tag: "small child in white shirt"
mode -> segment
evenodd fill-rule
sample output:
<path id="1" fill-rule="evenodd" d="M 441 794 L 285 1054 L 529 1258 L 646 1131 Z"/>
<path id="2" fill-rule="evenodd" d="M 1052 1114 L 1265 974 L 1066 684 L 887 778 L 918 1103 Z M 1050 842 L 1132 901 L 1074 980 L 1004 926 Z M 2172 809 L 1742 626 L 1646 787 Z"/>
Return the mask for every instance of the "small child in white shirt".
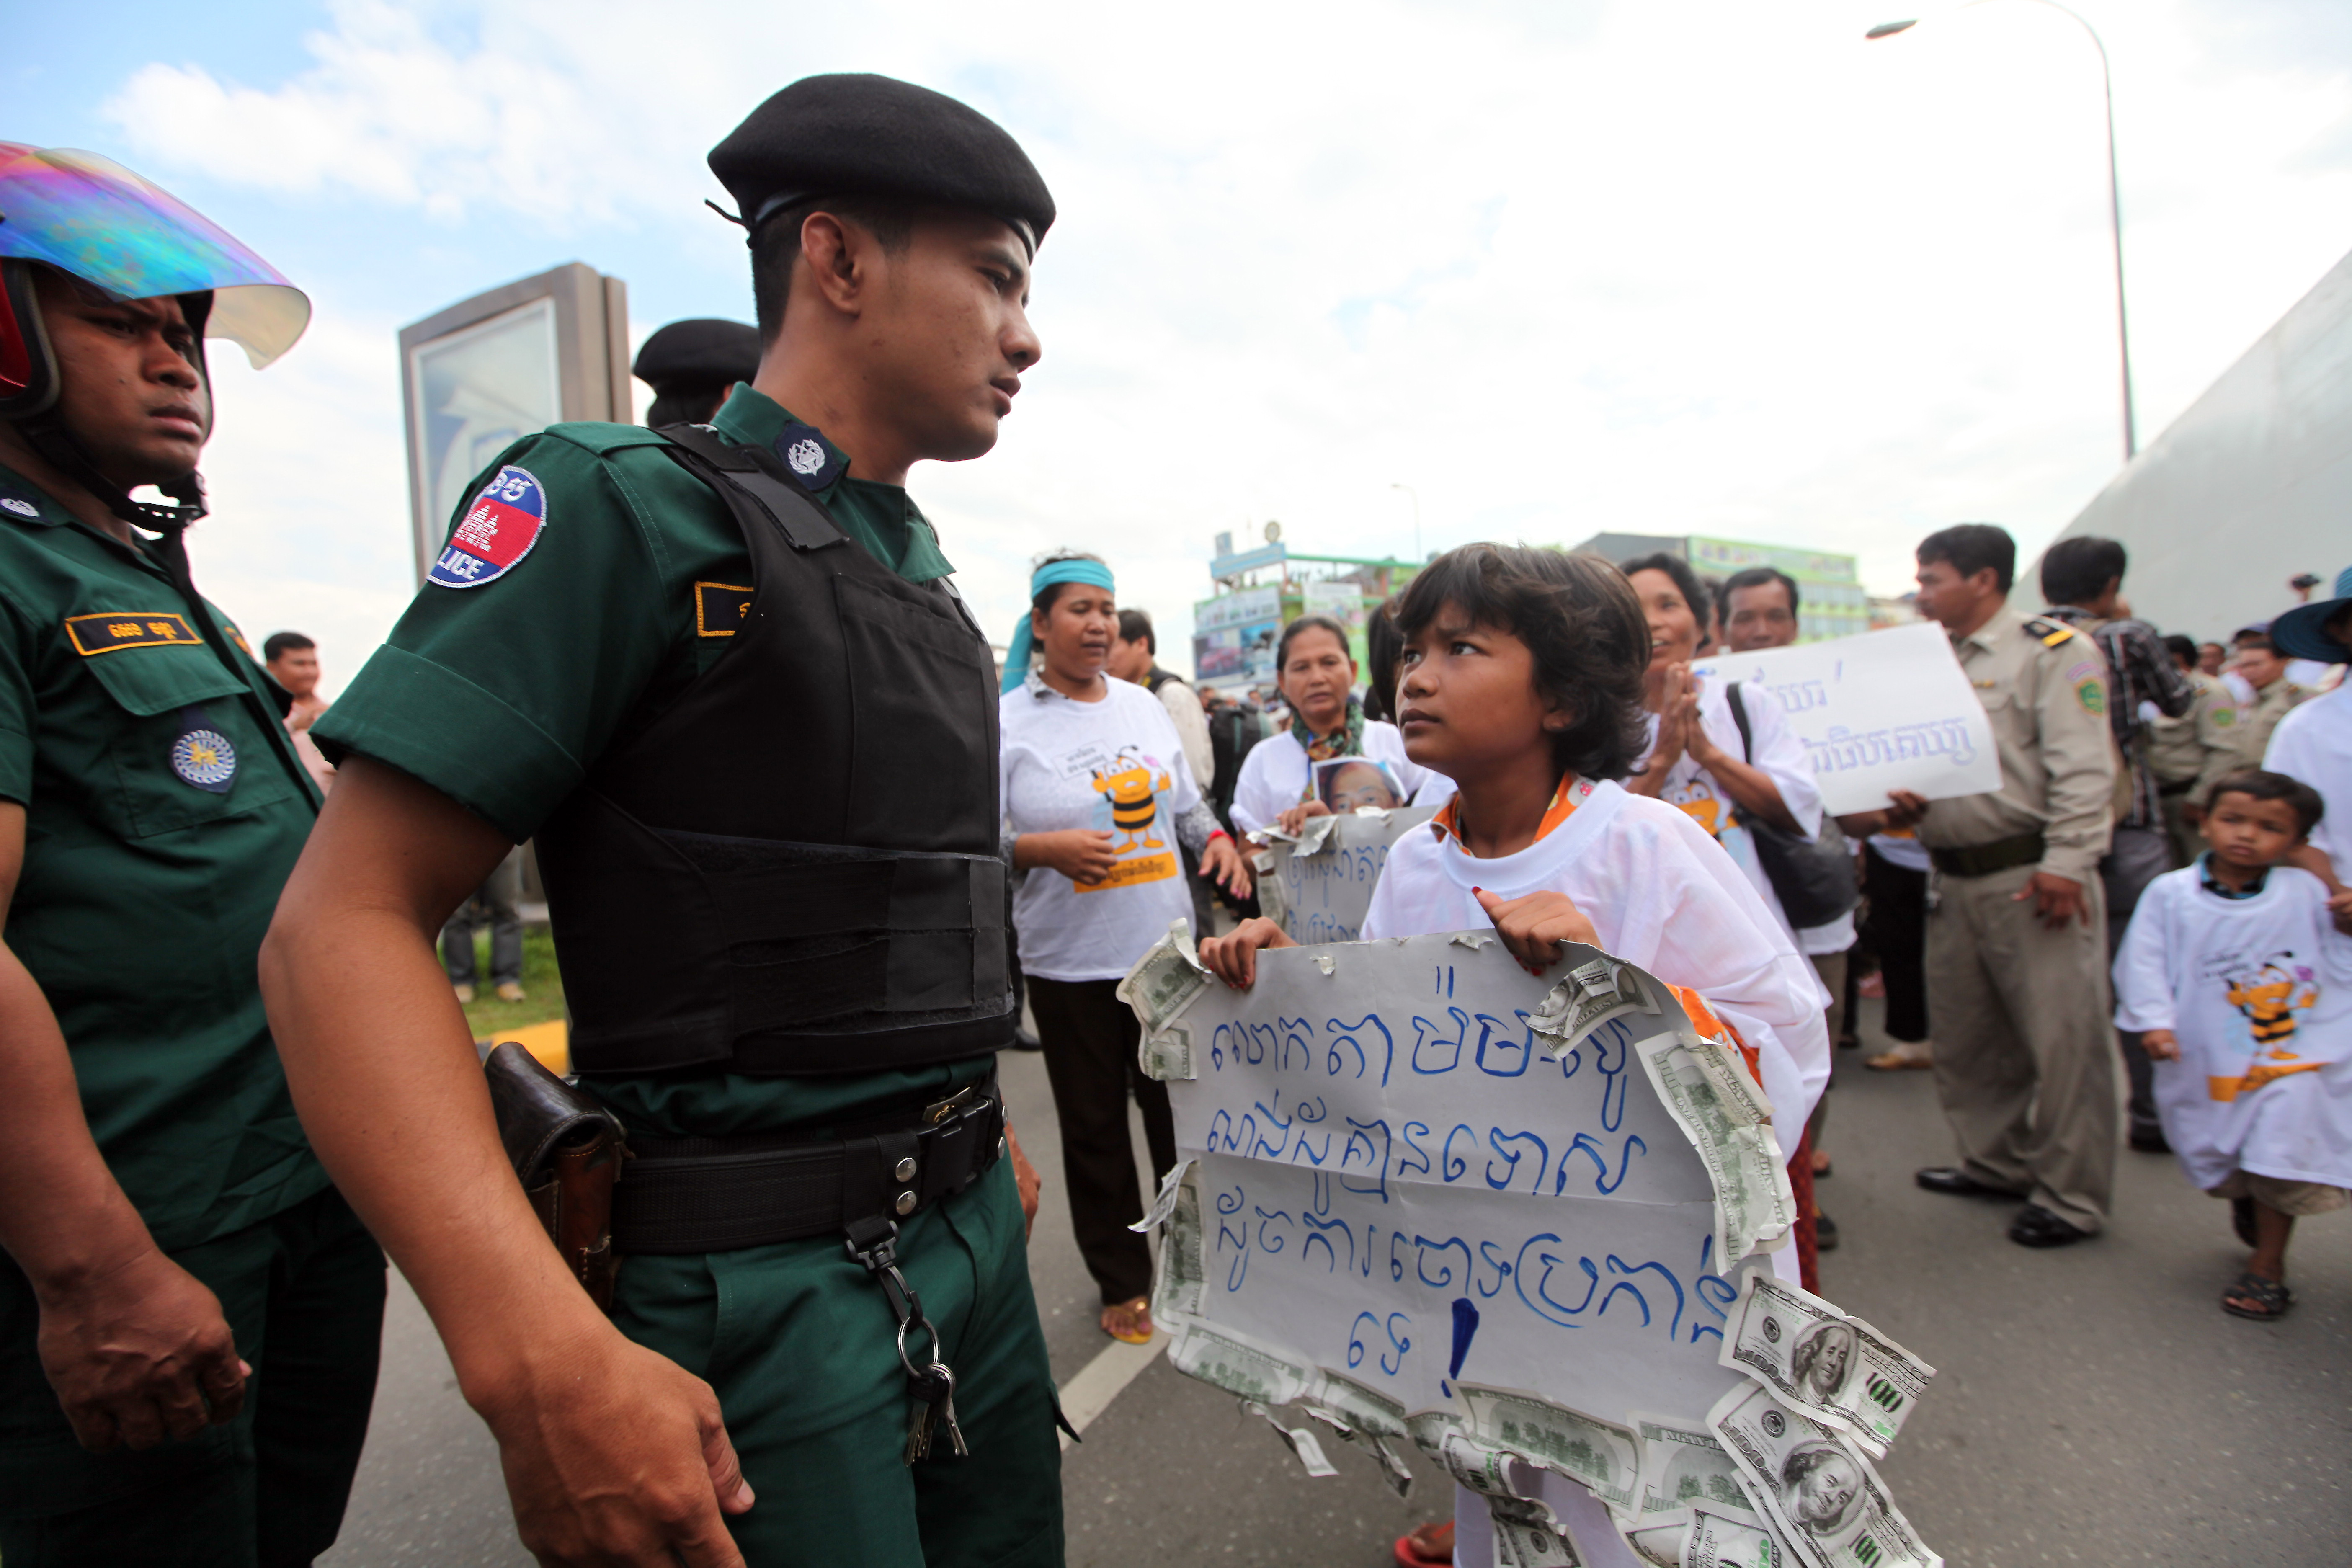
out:
<path id="1" fill-rule="evenodd" d="M 2118 1028 L 2139 1031 L 2155 1068 L 2158 1116 L 2188 1176 L 2202 1190 L 2231 1203 L 2237 1233 L 2253 1252 L 2221 1300 L 2226 1312 L 2263 1321 L 2282 1317 L 2294 1300 L 2284 1282 L 2284 1255 L 2295 1219 L 2352 1202 L 2352 940 L 2335 931 L 2323 882 L 2281 860 L 2305 842 L 2325 809 L 2315 789 L 2284 774 L 2248 767 L 2222 777 L 2211 791 L 2204 829 L 2211 848 L 2192 866 L 2156 879 L 2142 896 L 2115 963 Z"/>

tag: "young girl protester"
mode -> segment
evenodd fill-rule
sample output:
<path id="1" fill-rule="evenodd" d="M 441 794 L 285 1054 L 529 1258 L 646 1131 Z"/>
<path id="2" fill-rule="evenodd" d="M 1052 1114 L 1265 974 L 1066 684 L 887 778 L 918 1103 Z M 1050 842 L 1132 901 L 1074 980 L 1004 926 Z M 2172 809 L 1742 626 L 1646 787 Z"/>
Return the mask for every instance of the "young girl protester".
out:
<path id="1" fill-rule="evenodd" d="M 1315 797 L 1314 763 L 1354 756 L 1387 766 L 1409 798 L 1426 782 L 1424 771 L 1409 760 L 1402 736 L 1394 724 L 1367 717 L 1363 703 L 1352 692 L 1359 673 L 1345 627 L 1330 617 L 1311 614 L 1286 626 L 1276 647 L 1277 688 L 1294 715 L 1288 731 L 1252 749 L 1244 761 L 1232 799 L 1234 824 L 1244 834 L 1271 826 L 1294 835 L 1307 817 L 1329 814 L 1329 807 Z"/>
<path id="2" fill-rule="evenodd" d="M 1647 742 L 1642 697 L 1652 637 L 1633 588 L 1607 562 L 1549 550 L 1478 543 L 1443 554 L 1415 578 L 1395 609 L 1404 642 L 1395 703 L 1408 756 L 1454 781 L 1459 792 L 1424 831 L 1411 832 L 1392 847 L 1362 929 L 1366 940 L 1492 927 L 1521 965 L 1540 975 L 1560 963 L 1563 942 L 1594 945 L 1685 991 L 1754 1051 L 1778 1126 L 1801 1128 L 1828 1075 L 1830 1047 L 1812 970 L 1741 870 L 1686 813 L 1620 786 Z M 1272 922 L 1256 919 L 1200 946 L 1202 961 L 1231 986 L 1252 984 L 1257 950 L 1297 945 Z M 1601 1504 L 1571 1483 L 1547 1477 L 1546 1497 L 1587 1542 L 1617 1542 Z M 1454 1544 L 1427 1527 L 1397 1544 L 1400 1562 L 1445 1563 Z M 1458 1495 L 1462 1561 L 1480 1561 L 1486 1512 Z M 1785 1243 L 1772 1259 L 1777 1273 L 1796 1279 L 1794 1250 Z"/>
<path id="3" fill-rule="evenodd" d="M 2326 883 L 2282 860 L 2302 847 L 2324 813 L 2322 798 L 2310 785 L 2280 773 L 2248 768 L 2223 776 L 2212 787 L 2203 829 L 2211 848 L 2190 867 L 2158 878 L 2142 893 L 2115 963 L 2118 1028 L 2143 1031 L 2163 1131 L 2191 1182 L 2231 1205 L 2236 1233 L 2253 1253 L 2220 1303 L 2226 1312 L 2263 1321 L 2284 1316 L 2294 1300 L 2284 1282 L 2284 1254 L 2296 1219 L 2347 1207 L 2352 1184 L 2352 940 L 2334 929 Z"/>

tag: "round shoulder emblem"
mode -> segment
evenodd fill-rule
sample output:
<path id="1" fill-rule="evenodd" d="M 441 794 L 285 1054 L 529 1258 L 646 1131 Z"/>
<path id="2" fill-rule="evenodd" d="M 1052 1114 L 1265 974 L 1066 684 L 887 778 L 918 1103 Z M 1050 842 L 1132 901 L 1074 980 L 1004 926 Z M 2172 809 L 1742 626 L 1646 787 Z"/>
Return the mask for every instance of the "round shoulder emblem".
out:
<path id="1" fill-rule="evenodd" d="M 194 728 L 184 731 L 174 741 L 169 757 L 173 773 L 184 783 L 211 793 L 225 793 L 233 782 L 237 767 L 236 754 L 231 742 L 215 729 Z"/>
<path id="2" fill-rule="evenodd" d="M 826 465 L 826 455 L 821 444 L 814 438 L 804 438 L 791 445 L 786 453 L 786 461 L 795 472 L 804 476 L 814 476 Z"/>
<path id="3" fill-rule="evenodd" d="M 462 516 L 428 574 L 428 581 L 446 587 L 467 588 L 487 584 L 513 569 L 533 548 L 547 521 L 547 500 L 541 484 L 526 469 L 508 464 L 486 485 Z"/>
<path id="4" fill-rule="evenodd" d="M 22 516 L 35 518 L 39 517 L 39 510 L 36 505 L 15 496 L 0 497 L 0 507 Z"/>

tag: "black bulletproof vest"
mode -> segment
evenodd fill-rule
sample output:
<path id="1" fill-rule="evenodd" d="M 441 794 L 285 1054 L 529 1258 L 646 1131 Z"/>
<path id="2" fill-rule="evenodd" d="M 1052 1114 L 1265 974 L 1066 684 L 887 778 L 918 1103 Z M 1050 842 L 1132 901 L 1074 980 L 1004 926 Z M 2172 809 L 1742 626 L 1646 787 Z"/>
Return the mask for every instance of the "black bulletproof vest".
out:
<path id="1" fill-rule="evenodd" d="M 767 1075 L 845 1074 L 941 1061 L 991 1051 L 1010 1041 L 1013 1011 L 1004 943 L 1005 877 L 998 853 L 998 720 L 990 648 L 961 602 L 944 584 L 909 584 L 848 537 L 763 449 L 732 446 L 704 426 L 667 427 L 668 452 L 728 502 L 748 545 L 754 592 L 728 653 L 675 700 L 634 720 L 536 837 L 572 1020 L 572 1059 L 586 1077 L 683 1069 Z"/>

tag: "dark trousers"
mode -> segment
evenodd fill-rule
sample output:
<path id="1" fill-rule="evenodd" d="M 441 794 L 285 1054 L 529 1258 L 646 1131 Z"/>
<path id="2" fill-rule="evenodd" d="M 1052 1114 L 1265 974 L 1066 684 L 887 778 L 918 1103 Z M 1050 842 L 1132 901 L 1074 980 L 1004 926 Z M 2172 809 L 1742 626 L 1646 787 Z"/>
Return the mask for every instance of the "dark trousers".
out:
<path id="1" fill-rule="evenodd" d="M 1164 1084 L 1143 1075 L 1139 1065 L 1139 1022 L 1130 1008 L 1115 996 L 1115 980 L 1068 982 L 1029 976 L 1029 1001 L 1041 1040 L 1060 1128 L 1065 1177 L 1077 1244 L 1106 1304 L 1121 1303 L 1150 1293 L 1152 1260 L 1147 1238 L 1126 1228 L 1144 1215 L 1127 1110 L 1129 1092 L 1141 1110 L 1155 1183 L 1175 1165 L 1177 1157 L 1170 1100 Z"/>
<path id="2" fill-rule="evenodd" d="M 89 1453 L 79 1447 L 37 1359 L 37 1309 L 24 1275 L 0 1258 L 0 1560 L 9 1568 L 278 1568 L 309 1563 L 335 1542 L 362 1451 L 377 1376 L 385 1284 L 383 1255 L 341 1195 L 331 1188 L 262 1223 L 169 1256 L 216 1294 L 240 1355 L 255 1368 L 241 1415 L 228 1425 L 141 1452 Z"/>
<path id="3" fill-rule="evenodd" d="M 519 907 L 522 888 L 520 854 L 513 852 L 494 869 L 473 898 L 459 905 L 444 925 L 441 941 L 445 965 L 452 985 L 478 984 L 474 932 L 484 923 L 490 929 L 491 985 L 520 983 L 524 960 L 523 927 Z"/>
<path id="4" fill-rule="evenodd" d="M 1889 1037 L 1911 1044 L 1929 1038 L 1925 972 L 1927 873 L 1896 866 L 1870 846 L 1865 852 L 1864 887 L 1869 906 L 1867 917 L 1869 942 L 1878 957 L 1885 994 L 1885 1029 Z"/>
<path id="5" fill-rule="evenodd" d="M 2171 869 L 2172 843 L 2161 827 L 2117 826 L 2113 832 L 2111 851 L 2099 864 L 2106 898 L 2107 959 L 2111 967 L 2141 895 L 2155 879 Z M 2131 1130 L 2143 1137 L 2162 1132 L 2153 1096 L 2153 1068 L 2137 1031 L 2116 1031 L 2129 1081 L 2128 1109 Z"/>

